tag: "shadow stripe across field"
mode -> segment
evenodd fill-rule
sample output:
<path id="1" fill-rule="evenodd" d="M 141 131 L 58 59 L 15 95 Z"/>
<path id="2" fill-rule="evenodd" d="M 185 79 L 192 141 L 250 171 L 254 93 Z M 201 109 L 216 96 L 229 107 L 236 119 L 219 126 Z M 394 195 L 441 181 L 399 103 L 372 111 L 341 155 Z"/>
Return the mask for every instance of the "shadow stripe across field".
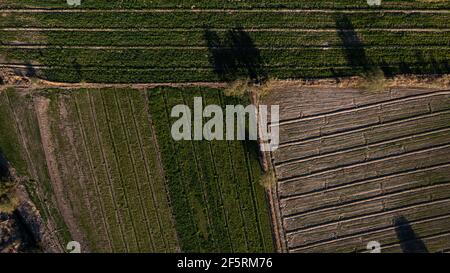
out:
<path id="1" fill-rule="evenodd" d="M 229 3 L 221 1 L 199 2 L 194 3 L 173 1 L 139 1 L 127 4 L 87 1 L 82 1 L 82 6 L 74 9 L 53 1 L 36 2 L 28 1 L 25 10 L 22 1 L 6 1 L 0 8 L 2 18 L 0 22 L 1 44 L 0 54 L 6 57 L 6 63 L 36 65 L 36 75 L 46 79 L 61 82 L 164 82 L 218 81 L 222 79 L 212 71 L 206 72 L 202 70 L 215 65 L 210 61 L 214 52 L 227 51 L 226 47 L 215 48 L 208 45 L 207 31 L 215 31 L 219 40 L 226 40 L 229 31 L 238 28 L 247 33 L 254 47 L 260 51 L 262 66 L 267 67 L 267 76 L 279 78 L 307 78 L 349 76 L 364 72 L 351 63 L 348 52 L 353 51 L 360 55 L 362 47 L 368 62 L 389 74 L 408 73 L 419 74 L 430 73 L 437 74 L 448 73 L 450 54 L 447 49 L 450 43 L 450 5 L 446 3 L 430 3 L 399 1 L 384 1 L 382 8 L 370 8 L 365 1 L 285 1 L 253 3 L 244 1 Z M 137 67 L 144 68 L 170 67 L 176 69 L 190 67 L 192 71 L 169 77 L 162 71 L 132 71 Z M 237 65 L 237 77 L 246 77 L 243 67 Z M 110 68 L 110 75 L 106 76 L 103 66 L 113 65 L 118 69 Z M 350 40 L 341 40 L 344 32 L 350 33 Z M 56 71 L 58 66 L 67 67 L 63 70 Z M 347 16 L 343 22 L 340 16 Z M 15 27 L 22 30 L 12 31 Z M 71 32 L 62 32 L 66 28 Z M 100 68 L 97 72 L 91 69 Z M 351 36 L 358 37 L 355 41 Z"/>

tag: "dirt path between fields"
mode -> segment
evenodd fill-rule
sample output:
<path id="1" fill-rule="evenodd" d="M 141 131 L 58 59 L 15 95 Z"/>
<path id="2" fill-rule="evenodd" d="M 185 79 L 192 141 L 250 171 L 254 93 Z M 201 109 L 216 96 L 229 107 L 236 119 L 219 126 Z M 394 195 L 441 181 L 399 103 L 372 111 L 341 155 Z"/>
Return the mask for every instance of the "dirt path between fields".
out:
<path id="1" fill-rule="evenodd" d="M 177 88 L 198 87 L 215 88 L 219 89 L 228 87 L 231 83 L 223 82 L 195 82 L 173 83 L 169 82 L 165 83 L 132 83 L 128 84 L 100 83 L 73 83 L 55 82 L 39 79 L 31 80 L 25 77 L 22 84 L 17 85 L 13 84 L 8 84 L 0 85 L 0 91 L 10 88 L 17 88 L 24 89 L 29 91 L 42 89 L 55 88 L 63 90 L 120 88 L 128 88 L 141 90 L 146 89 L 151 89 L 159 87 L 172 87 Z M 394 88 L 401 87 L 434 88 L 445 89 L 450 87 L 450 74 L 432 76 L 428 75 L 403 75 L 385 79 L 383 84 L 384 88 Z M 361 77 L 356 76 L 354 77 L 331 78 L 321 79 L 316 79 L 270 80 L 269 83 L 272 87 L 277 86 L 290 85 L 295 84 L 299 87 L 303 86 L 310 87 L 354 88 L 364 88 L 365 79 Z"/>

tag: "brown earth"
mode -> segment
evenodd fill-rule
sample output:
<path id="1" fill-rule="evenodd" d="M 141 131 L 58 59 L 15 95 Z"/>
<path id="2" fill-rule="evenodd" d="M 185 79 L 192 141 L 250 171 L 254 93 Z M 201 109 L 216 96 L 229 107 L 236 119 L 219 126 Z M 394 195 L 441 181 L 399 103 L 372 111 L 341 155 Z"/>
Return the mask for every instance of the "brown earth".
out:
<path id="1" fill-rule="evenodd" d="M 442 252 L 450 248 L 450 91 L 441 89 L 449 79 L 417 82 L 410 78 L 403 77 L 390 81 L 382 91 L 370 92 L 353 88 L 338 88 L 333 84 L 318 86 L 287 82 L 271 91 L 262 101 L 266 104 L 280 104 L 280 148 L 269 155 L 278 180 L 274 196 L 279 222 L 280 237 L 283 241 L 280 251 L 295 252 L 368 252 L 367 245 L 370 241 L 379 241 L 382 252 Z M 433 82 L 437 88 L 423 88 L 427 82 Z M 412 84 L 420 87 L 391 87 Z"/>

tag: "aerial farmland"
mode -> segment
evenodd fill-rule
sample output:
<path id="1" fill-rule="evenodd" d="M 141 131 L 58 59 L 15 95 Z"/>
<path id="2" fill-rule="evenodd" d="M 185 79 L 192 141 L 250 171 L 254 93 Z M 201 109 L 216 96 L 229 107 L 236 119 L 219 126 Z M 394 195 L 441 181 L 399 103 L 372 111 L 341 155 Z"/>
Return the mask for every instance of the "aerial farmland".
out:
<path id="1" fill-rule="evenodd" d="M 0 6 L 0 252 L 173 253 L 227 253 L 450 252 L 450 1 L 357 0 L 347 1 L 310 0 L 300 1 L 156 0 L 117 1 L 95 0 L 2 0 Z M 264 109 L 273 118 L 266 124 L 260 120 Z M 175 137 L 178 124 L 183 130 L 182 139 Z M 271 137 L 269 141 L 262 136 L 267 129 Z M 253 133 L 253 119 L 258 129 Z"/>

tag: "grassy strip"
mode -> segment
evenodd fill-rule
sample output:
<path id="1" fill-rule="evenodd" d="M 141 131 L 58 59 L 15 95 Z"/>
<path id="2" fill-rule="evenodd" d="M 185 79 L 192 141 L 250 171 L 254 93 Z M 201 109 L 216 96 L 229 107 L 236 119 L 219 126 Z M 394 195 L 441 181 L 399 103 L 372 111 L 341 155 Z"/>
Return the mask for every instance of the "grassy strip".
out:
<path id="1" fill-rule="evenodd" d="M 118 1 L 98 0 L 82 0 L 80 8 L 98 8 L 102 9 L 125 8 L 190 8 L 194 7 L 199 8 L 234 8 L 238 9 L 249 8 L 302 8 L 306 9 L 313 8 L 322 8 L 345 9 L 353 8 L 358 9 L 365 9 L 370 8 L 365 0 L 342 0 L 338 1 L 332 0 L 304 0 L 300 1 L 292 0 L 263 1 L 243 0 L 239 1 L 223 0 L 153 0 Z M 449 4 L 445 1 L 416 1 L 394 0 L 384 0 L 381 5 L 385 9 L 411 9 L 415 8 L 426 9 L 431 9 L 448 8 Z M 0 7 L 19 8 L 37 7 L 58 8 L 68 8 L 67 4 L 57 0 L 5 0 L 0 5 Z"/>

